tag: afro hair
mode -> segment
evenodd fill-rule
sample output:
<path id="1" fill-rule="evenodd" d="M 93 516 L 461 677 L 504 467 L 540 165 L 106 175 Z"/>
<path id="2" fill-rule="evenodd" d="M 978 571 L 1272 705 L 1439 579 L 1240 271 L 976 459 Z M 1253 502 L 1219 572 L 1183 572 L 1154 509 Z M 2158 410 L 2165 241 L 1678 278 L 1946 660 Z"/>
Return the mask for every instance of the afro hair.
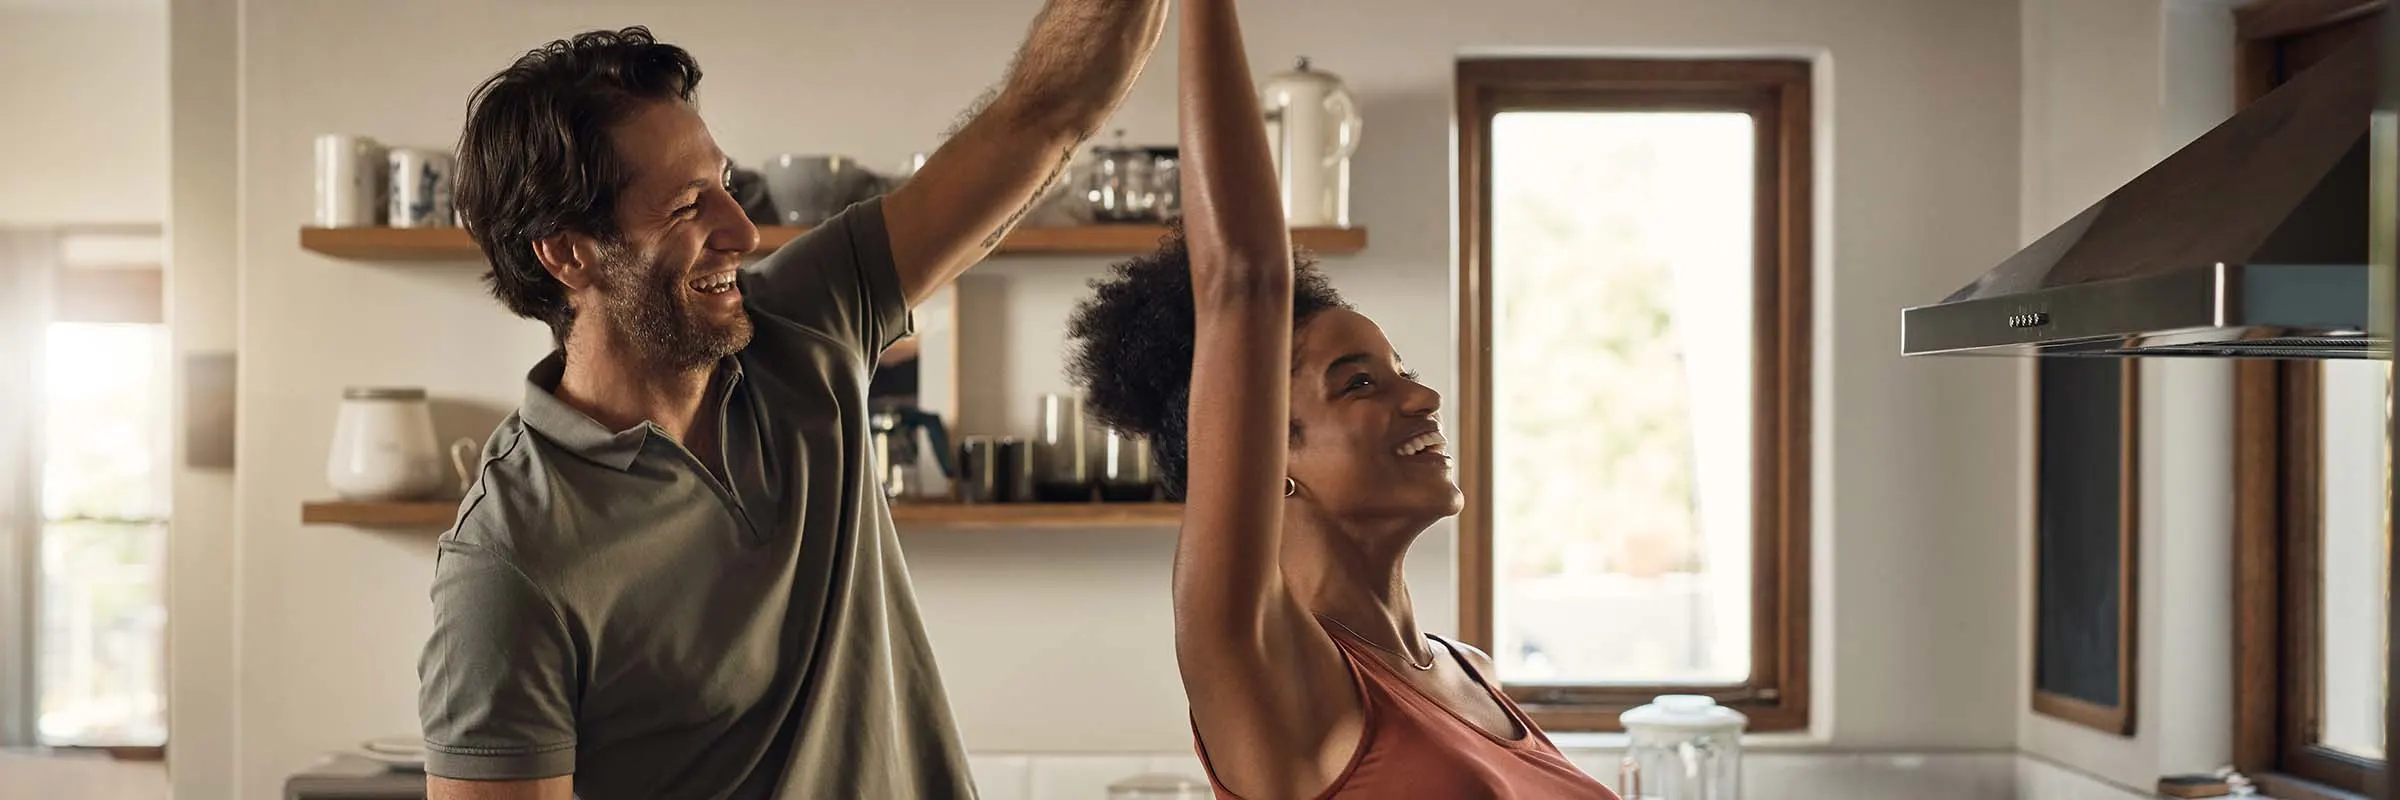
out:
<path id="1" fill-rule="evenodd" d="M 1104 425 L 1150 439 L 1162 486 L 1170 498 L 1182 499 L 1188 454 L 1188 407 L 1195 348 L 1195 310 L 1188 252 L 1180 221 L 1170 223 L 1157 251 L 1113 266 L 1108 276 L 1090 282 L 1094 293 L 1076 307 L 1069 319 L 1068 377 L 1085 391 L 1088 413 Z M 1293 294 L 1295 327 L 1322 311 L 1349 308 L 1308 252 L 1295 248 Z"/>

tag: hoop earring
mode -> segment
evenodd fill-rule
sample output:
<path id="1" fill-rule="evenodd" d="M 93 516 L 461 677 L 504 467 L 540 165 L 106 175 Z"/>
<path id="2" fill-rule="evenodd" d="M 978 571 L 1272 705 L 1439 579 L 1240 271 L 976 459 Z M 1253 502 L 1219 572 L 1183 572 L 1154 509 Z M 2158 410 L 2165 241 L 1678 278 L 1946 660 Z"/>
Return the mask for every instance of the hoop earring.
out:
<path id="1" fill-rule="evenodd" d="M 1296 495 L 1298 487 L 1295 480 L 1287 476 L 1285 480 L 1283 496 L 1288 498 Z"/>

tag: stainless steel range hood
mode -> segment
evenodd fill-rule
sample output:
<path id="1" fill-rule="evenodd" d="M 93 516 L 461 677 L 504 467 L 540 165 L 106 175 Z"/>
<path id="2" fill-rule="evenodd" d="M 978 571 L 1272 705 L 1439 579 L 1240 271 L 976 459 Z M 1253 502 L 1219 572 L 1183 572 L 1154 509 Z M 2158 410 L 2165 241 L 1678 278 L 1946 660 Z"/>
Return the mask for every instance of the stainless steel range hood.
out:
<path id="1" fill-rule="evenodd" d="M 2375 37 L 2361 37 L 2347 49 L 2294 78 L 1939 303 L 1903 310 L 1903 355 L 2307 358 L 2390 357 L 2390 335 L 2370 330 L 2369 167 L 2368 129 L 2377 88 Z"/>

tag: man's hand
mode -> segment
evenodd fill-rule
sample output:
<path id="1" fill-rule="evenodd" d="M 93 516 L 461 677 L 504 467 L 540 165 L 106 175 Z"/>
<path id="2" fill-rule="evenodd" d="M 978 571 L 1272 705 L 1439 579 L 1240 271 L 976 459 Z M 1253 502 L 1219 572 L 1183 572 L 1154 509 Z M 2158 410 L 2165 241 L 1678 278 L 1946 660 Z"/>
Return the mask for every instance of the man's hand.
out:
<path id="1" fill-rule="evenodd" d="M 989 254 L 1064 173 L 1076 150 L 1117 108 L 1146 63 L 1164 28 L 1166 0 L 1047 0 L 995 97 L 933 154 L 912 178 L 883 201 L 885 221 L 902 292 L 912 308 Z"/>

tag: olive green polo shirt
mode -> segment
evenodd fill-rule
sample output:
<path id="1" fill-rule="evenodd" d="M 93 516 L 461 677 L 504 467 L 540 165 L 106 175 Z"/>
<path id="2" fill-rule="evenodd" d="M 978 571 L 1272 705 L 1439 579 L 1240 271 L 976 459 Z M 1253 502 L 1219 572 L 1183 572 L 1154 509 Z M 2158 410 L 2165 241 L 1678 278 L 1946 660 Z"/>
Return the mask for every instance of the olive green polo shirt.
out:
<path id="1" fill-rule="evenodd" d="M 911 325 L 893 266 L 879 199 L 859 204 L 743 271 L 740 281 L 755 340 L 717 369 L 724 482 L 654 424 L 610 431 L 552 395 L 564 366 L 556 353 L 531 370 L 523 406 L 496 429 L 454 529 L 440 538 L 432 592 L 435 625 L 420 662 L 420 713 L 430 774 L 458 779 L 521 780 L 572 774 L 581 798 L 966 798 L 974 794 L 888 510 L 868 468 L 866 390 L 876 356 Z"/>

